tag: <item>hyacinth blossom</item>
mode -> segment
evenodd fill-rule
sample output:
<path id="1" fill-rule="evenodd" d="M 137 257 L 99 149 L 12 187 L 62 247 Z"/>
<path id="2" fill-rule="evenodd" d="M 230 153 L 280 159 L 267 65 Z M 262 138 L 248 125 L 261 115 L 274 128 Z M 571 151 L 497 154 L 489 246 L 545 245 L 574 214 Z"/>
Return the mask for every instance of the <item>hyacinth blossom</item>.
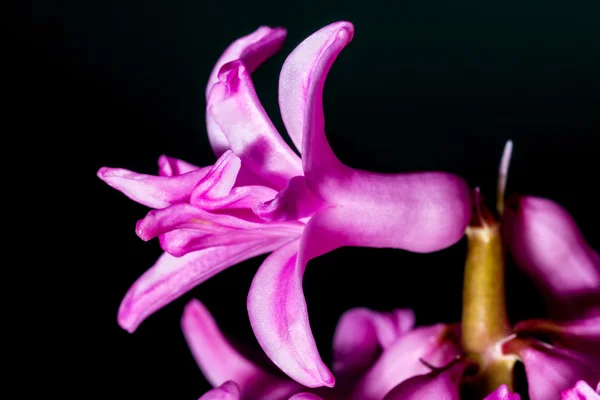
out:
<path id="1" fill-rule="evenodd" d="M 338 22 L 325 27 L 304 40 L 286 59 L 280 75 L 279 100 L 283 120 L 290 137 L 301 154 L 301 158 L 286 144 L 269 119 L 258 99 L 250 77 L 252 71 L 281 47 L 286 33 L 283 29 L 262 27 L 253 33 L 237 40 L 221 56 L 211 74 L 207 88 L 207 127 L 209 138 L 219 160 L 212 166 L 199 168 L 183 161 L 163 156 L 159 160 L 159 176 L 144 175 L 117 168 L 101 168 L 97 174 L 103 181 L 140 203 L 153 208 L 137 225 L 136 232 L 144 241 L 158 237 L 165 252 L 153 267 L 134 283 L 121 304 L 118 319 L 121 326 L 131 332 L 149 315 L 192 288 L 224 269 L 254 256 L 272 252 L 259 269 L 250 288 L 248 306 L 251 325 L 260 344 L 271 360 L 290 377 L 308 387 L 333 386 L 336 380 L 321 360 L 311 333 L 302 287 L 302 277 L 307 261 L 342 246 L 390 247 L 417 252 L 433 252 L 452 245 L 462 237 L 470 216 L 471 202 L 469 189 L 463 179 L 451 174 L 436 172 L 384 174 L 355 170 L 341 163 L 330 148 L 324 131 L 323 88 L 326 76 L 335 58 L 352 39 L 354 26 L 347 22 Z"/>

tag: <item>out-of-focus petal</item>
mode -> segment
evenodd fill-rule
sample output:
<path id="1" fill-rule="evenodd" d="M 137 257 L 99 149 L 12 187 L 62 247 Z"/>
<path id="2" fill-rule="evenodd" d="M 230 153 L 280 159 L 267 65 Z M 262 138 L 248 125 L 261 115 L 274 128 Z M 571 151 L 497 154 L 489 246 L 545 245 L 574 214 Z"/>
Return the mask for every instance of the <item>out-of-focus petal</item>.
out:
<path id="1" fill-rule="evenodd" d="M 549 320 L 529 320 L 518 323 L 513 330 L 521 336 L 536 335 L 540 334 L 549 339 L 553 343 L 572 350 L 595 357 L 600 364 L 600 316 L 579 320 L 575 320 L 563 322 L 556 322 Z"/>
<path id="2" fill-rule="evenodd" d="M 267 201 L 258 204 L 253 207 L 254 213 L 266 221 L 278 221 L 297 220 L 311 216 L 324 205 L 323 202 L 313 196 L 307 188 L 304 176 L 296 176 L 289 181 L 287 186 L 274 197 Z"/>
<path id="3" fill-rule="evenodd" d="M 279 81 L 279 101 L 282 118 L 288 133 L 297 149 L 302 151 L 302 141 L 304 118 L 307 100 L 307 84 L 312 78 L 316 64 L 321 52 L 325 51 L 341 30 L 346 30 L 350 35 L 350 41 L 353 31 L 353 26 L 350 22 L 341 21 L 329 25 L 316 32 L 303 41 L 287 58 L 282 68 Z"/>
<path id="4" fill-rule="evenodd" d="M 249 292 L 247 305 L 252 328 L 259 343 L 269 358 L 285 373 L 293 379 L 308 387 L 328 386 L 332 388 L 336 380 L 320 358 L 310 327 L 302 286 L 302 278 L 306 264 L 297 253 L 302 250 L 301 240 L 296 240 L 285 245 L 270 255 L 260 267 L 254 278 Z"/>
<path id="5" fill-rule="evenodd" d="M 392 389 L 407 379 L 420 375 L 427 374 L 430 370 L 421 360 L 425 361 L 432 365 L 441 367 L 449 364 L 459 355 L 458 344 L 451 327 L 443 324 L 439 324 L 431 326 L 417 328 L 403 335 L 392 344 L 360 380 L 352 392 L 352 399 L 359 400 L 380 400 Z"/>
<path id="6" fill-rule="evenodd" d="M 231 381 L 227 381 L 220 386 L 216 388 L 209 391 L 199 398 L 199 400 L 240 400 L 240 391 L 238 385 Z"/>
<path id="7" fill-rule="evenodd" d="M 505 385 L 502 385 L 496 390 L 485 398 L 484 400 L 520 400 L 520 396 L 519 394 L 510 392 L 507 385 L 503 384 Z"/>
<path id="8" fill-rule="evenodd" d="M 292 382 L 273 376 L 245 357 L 236 350 L 225 337 L 209 312 L 203 304 L 197 300 L 191 300 L 186 307 L 181 322 L 183 332 L 189 347 L 197 363 L 207 380 L 214 386 L 222 385 L 225 381 L 234 381 L 239 386 L 240 398 L 249 400 L 260 399 L 281 399 L 286 398 L 298 390 L 300 386 Z"/>
<path id="9" fill-rule="evenodd" d="M 140 174 L 121 168 L 113 168 L 103 167 L 98 171 L 97 176 L 110 186 L 120 191 L 128 197 L 133 200 L 148 207 L 158 209 L 164 208 L 174 204 L 182 203 L 188 201 L 191 193 L 196 184 L 208 173 L 211 167 L 200 168 L 177 176 L 156 176 Z"/>
<path id="10" fill-rule="evenodd" d="M 412 310 L 404 309 L 398 309 L 391 312 L 377 312 L 364 308 L 355 308 L 345 312 L 340 318 L 335 331 L 333 341 L 333 370 L 337 381 L 346 383 L 353 381 L 373 364 L 382 349 L 387 349 L 401 337 L 413 328 L 415 321 L 415 316 Z"/>
<path id="11" fill-rule="evenodd" d="M 511 199 L 505 211 L 505 237 L 511 252 L 517 263 L 545 294 L 549 303 L 548 311 L 554 318 L 576 319 L 591 315 L 600 315 L 600 256 L 588 245 L 570 214 L 560 205 L 547 199 L 527 196 Z"/>
<path id="12" fill-rule="evenodd" d="M 161 256 L 154 265 L 147 271 L 132 285 L 121 303 L 118 314 L 118 321 L 120 326 L 131 333 L 138 327 L 140 323 L 150 315 L 196 286 L 225 269 L 242 261 L 271 251 L 281 243 L 267 240 L 263 242 L 252 242 L 204 249 L 178 258 L 166 253 Z"/>
<path id="13" fill-rule="evenodd" d="M 262 63 L 280 49 L 285 39 L 286 34 L 286 30 L 282 28 L 273 28 L 262 26 L 252 33 L 236 40 L 225 50 L 218 60 L 210 75 L 205 92 L 207 100 L 210 92 L 214 84 L 218 82 L 218 75 L 220 70 L 223 65 L 235 60 L 240 60 L 243 62 L 250 73 Z M 219 127 L 214 122 L 211 117 L 207 113 L 207 127 L 209 140 L 217 158 L 225 151 L 230 148 L 228 140 Z"/>
<path id="14" fill-rule="evenodd" d="M 198 231 L 199 235 L 208 234 L 218 235 L 229 234 L 229 239 L 223 237 L 223 240 L 237 240 L 233 235 L 240 235 L 240 238 L 247 238 L 247 234 L 257 238 L 273 236 L 279 237 L 284 236 L 296 237 L 304 225 L 300 222 L 260 223 L 250 221 L 230 215 L 211 213 L 187 204 L 178 204 L 165 209 L 150 211 L 143 220 L 137 221 L 136 232 L 140 238 L 146 241 L 176 229 L 192 229 Z"/>
<path id="15" fill-rule="evenodd" d="M 459 380 L 465 368 L 464 364 L 457 364 L 445 370 L 434 372 L 424 375 L 416 376 L 404 381 L 382 398 L 385 400 L 422 400 L 426 399 L 445 400 L 460 400 L 459 389 Z"/>
<path id="16" fill-rule="evenodd" d="M 322 398 L 314 394 L 310 393 L 298 393 L 289 398 L 289 400 L 323 400 Z"/>
<path id="17" fill-rule="evenodd" d="M 161 155 L 158 160 L 159 172 L 159 176 L 176 176 L 184 174 L 201 168 L 199 167 L 180 159 L 169 157 L 165 155 Z"/>
<path id="18" fill-rule="evenodd" d="M 600 400 L 600 394 L 591 387 L 586 382 L 582 381 L 578 381 L 573 388 L 566 390 L 561 393 L 561 400 Z"/>
<path id="19" fill-rule="evenodd" d="M 219 82 L 214 85 L 209 95 L 207 113 L 214 120 L 228 140 L 231 149 L 252 172 L 273 184 L 278 189 L 283 189 L 292 177 L 303 174 L 301 160 L 289 147 L 281 137 L 267 115 L 257 96 L 247 69 L 241 61 L 234 61 L 223 66 L 219 74 Z"/>
<path id="20" fill-rule="evenodd" d="M 505 343 L 503 347 L 504 353 L 510 353 L 518 355 L 521 359 L 524 365 L 528 383 L 529 393 L 531 400 L 560 400 L 560 393 L 572 387 L 581 379 L 590 384 L 597 382 L 600 377 L 600 362 L 588 356 L 537 341 L 517 338 Z"/>

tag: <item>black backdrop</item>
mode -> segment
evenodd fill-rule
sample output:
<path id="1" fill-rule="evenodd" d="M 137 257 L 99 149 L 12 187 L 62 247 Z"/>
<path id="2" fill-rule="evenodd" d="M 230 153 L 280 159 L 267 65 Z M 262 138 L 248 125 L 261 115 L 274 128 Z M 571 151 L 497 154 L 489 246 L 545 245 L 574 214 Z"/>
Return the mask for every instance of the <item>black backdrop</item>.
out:
<path id="1" fill-rule="evenodd" d="M 529 1 L 399 1 L 390 6 L 378 1 L 239 2 L 235 1 L 101 1 L 34 4 L 33 103 L 46 143 L 58 149 L 47 168 L 60 176 L 52 179 L 57 192 L 54 216 L 66 234 L 47 257 L 60 257 L 60 274 L 64 288 L 54 292 L 67 300 L 66 306 L 50 309 L 52 327 L 79 356 L 73 363 L 83 380 L 71 375 L 57 379 L 58 386 L 81 386 L 80 397 L 138 399 L 196 399 L 209 388 L 188 352 L 178 325 L 183 306 L 192 297 L 200 298 L 211 310 L 223 329 L 245 343 L 256 346 L 245 312 L 245 300 L 250 280 L 264 257 L 258 257 L 221 273 L 145 321 L 133 335 L 121 330 L 116 323 L 117 308 L 128 287 L 161 254 L 157 241 L 143 243 L 134 233 L 135 223 L 147 210 L 102 183 L 94 174 L 102 166 L 122 167 L 145 173 L 155 173 L 157 156 L 165 153 L 203 166 L 215 162 L 204 130 L 204 84 L 217 57 L 231 41 L 263 25 L 287 27 L 289 33 L 284 48 L 253 75 L 259 97 L 280 132 L 285 132 L 277 107 L 278 72 L 286 56 L 301 40 L 324 25 L 344 18 L 355 23 L 355 39 L 342 53 L 329 75 L 324 93 L 329 142 L 342 161 L 354 167 L 386 172 L 439 169 L 458 173 L 493 198 L 498 161 L 505 141 L 511 137 L 516 145 L 509 180 L 509 191 L 551 197 L 572 211 L 592 245 L 599 247 L 597 200 L 600 112 L 600 7 L 596 3 Z M 416 310 L 419 324 L 459 319 L 462 270 L 465 241 L 435 254 L 417 255 L 397 250 L 344 248 L 310 262 L 304 282 L 313 331 L 324 360 L 330 361 L 330 342 L 338 316 L 352 306 L 379 308 L 410 307 Z M 511 263 L 508 272 L 509 307 L 514 320 L 541 314 L 541 303 L 533 287 Z"/>

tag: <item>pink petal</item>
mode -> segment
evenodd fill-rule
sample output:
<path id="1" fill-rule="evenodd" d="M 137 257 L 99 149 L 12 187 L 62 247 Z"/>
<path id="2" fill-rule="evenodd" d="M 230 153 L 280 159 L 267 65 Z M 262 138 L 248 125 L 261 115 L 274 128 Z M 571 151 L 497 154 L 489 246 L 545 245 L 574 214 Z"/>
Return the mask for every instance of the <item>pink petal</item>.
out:
<path id="1" fill-rule="evenodd" d="M 335 380 L 332 374 L 321 360 L 309 325 L 307 308 L 302 289 L 302 278 L 306 263 L 297 259 L 302 241 L 296 240 L 283 246 L 268 257 L 259 269 L 254 278 L 249 292 L 247 305 L 252 328 L 259 343 L 269 358 L 285 373 L 293 379 L 307 387 L 329 386 L 333 387 Z"/>
<path id="2" fill-rule="evenodd" d="M 252 33 L 248 35 L 238 39 L 229 46 L 220 57 L 217 62 L 210 75 L 206 89 L 206 95 L 207 101 L 213 85 L 219 81 L 218 77 L 220 69 L 223 65 L 235 60 L 240 60 L 243 62 L 250 73 L 256 68 L 280 49 L 285 39 L 286 33 L 285 29 L 281 28 L 271 28 L 262 26 Z M 221 130 L 214 122 L 211 117 L 207 113 L 207 127 L 209 140 L 217 157 L 230 148 L 228 140 Z"/>
<path id="3" fill-rule="evenodd" d="M 423 400 L 427 399 L 444 400 L 460 400 L 459 389 L 459 381 L 465 367 L 463 364 L 456 364 L 448 369 L 438 372 L 433 372 L 426 375 L 416 376 L 401 383 L 382 398 L 385 400 Z"/>
<path id="4" fill-rule="evenodd" d="M 600 377 L 600 363 L 596 360 L 590 358 L 585 355 L 532 340 L 515 339 L 504 344 L 504 352 L 516 354 L 520 357 L 525 367 L 530 396 L 531 400 L 559 400 L 561 391 L 566 390 L 574 386 L 580 379 L 590 383 L 596 383 Z"/>
<path id="5" fill-rule="evenodd" d="M 549 312 L 552 316 L 567 319 L 581 318 L 585 314 L 600 315 L 600 256 L 586 242 L 570 214 L 562 207 L 556 203 L 546 199 L 528 196 L 512 200 L 505 213 L 505 235 L 510 250 L 517 263 L 523 270 L 546 295 L 549 302 Z"/>
<path id="6" fill-rule="evenodd" d="M 196 170 L 201 168 L 185 161 L 178 159 L 161 155 L 158 160 L 159 172 L 159 176 L 176 176 L 184 174 Z"/>
<path id="7" fill-rule="evenodd" d="M 239 61 L 234 61 L 223 66 L 219 74 L 219 82 L 214 85 L 209 95 L 207 112 L 220 128 L 226 137 L 232 150 L 252 172 L 273 184 L 276 188 L 281 189 L 285 187 L 288 180 L 295 176 L 303 174 L 301 160 L 289 147 L 281 137 L 268 117 L 256 94 L 248 71 L 245 65 Z"/>
<path id="8" fill-rule="evenodd" d="M 199 398 L 199 400 L 240 400 L 240 392 L 239 388 L 235 383 L 231 381 L 227 381 L 217 388 L 211 390 Z"/>
<path id="9" fill-rule="evenodd" d="M 561 400 L 600 400 L 600 396 L 598 392 L 593 390 L 586 382 L 582 381 L 578 381 L 573 388 L 566 390 L 561 393 Z"/>
<path id="10" fill-rule="evenodd" d="M 268 201 L 256 204 L 253 208 L 253 212 L 261 218 L 268 221 L 280 221 L 297 220 L 311 216 L 324 205 L 323 202 L 313 196 L 308 189 L 304 176 L 296 176 L 289 181 L 286 187 L 275 196 Z"/>
<path id="11" fill-rule="evenodd" d="M 430 370 L 421 360 L 427 361 L 431 365 L 442 367 L 453 361 L 459 354 L 458 345 L 451 328 L 443 323 L 431 326 L 417 328 L 403 335 L 391 346 L 383 352 L 381 356 L 376 362 L 360 380 L 353 391 L 353 399 L 360 400 L 380 400 L 392 389 L 407 379 L 420 375 L 427 374 Z"/>
<path id="12" fill-rule="evenodd" d="M 239 386 L 240 398 L 245 399 L 279 399 L 286 398 L 299 389 L 299 385 L 274 377 L 238 352 L 229 342 L 222 333 L 211 315 L 204 305 L 197 300 L 191 300 L 186 307 L 182 319 L 182 329 L 189 347 L 197 363 L 207 380 L 214 386 L 221 385 L 228 381 L 234 381 Z"/>
<path id="13" fill-rule="evenodd" d="M 516 393 L 511 393 L 507 386 L 508 385 L 501 385 L 498 389 L 486 397 L 484 400 L 520 400 L 520 395 Z"/>
<path id="14" fill-rule="evenodd" d="M 192 229 L 197 231 L 199 236 L 207 234 L 217 235 L 228 234 L 230 239 L 225 238 L 222 240 L 237 240 L 235 235 L 246 238 L 249 233 L 254 238 L 280 237 L 296 237 L 301 232 L 304 225 L 300 222 L 266 223 L 253 222 L 230 215 L 224 214 L 214 214 L 187 204 L 179 204 L 164 209 L 150 211 L 144 219 L 137 222 L 136 232 L 140 238 L 146 241 L 176 229 Z"/>
<path id="15" fill-rule="evenodd" d="M 279 101 L 282 118 L 288 133 L 297 149 L 302 150 L 302 142 L 304 118 L 307 100 L 307 84 L 312 78 L 316 64 L 320 54 L 327 49 L 332 39 L 342 30 L 347 30 L 352 37 L 353 26 L 350 22 L 341 21 L 329 25 L 314 33 L 297 46 L 295 50 L 288 56 L 282 68 L 279 83 Z"/>
<path id="16" fill-rule="evenodd" d="M 209 248 L 188 254 L 182 257 L 176 258 L 167 253 L 162 254 L 155 264 L 136 281 L 128 291 L 120 306 L 118 314 L 118 321 L 120 326 L 131 333 L 138 327 L 141 322 L 153 313 L 201 283 L 225 269 L 242 261 L 271 251 L 281 244 L 267 240 L 263 242 L 254 242 Z"/>
<path id="17" fill-rule="evenodd" d="M 415 321 L 415 316 L 411 309 L 398 309 L 388 313 L 375 312 L 365 308 L 354 308 L 344 313 L 341 317 L 336 328 L 333 340 L 333 371 L 338 381 L 353 381 L 371 366 L 382 349 L 386 349 L 393 345 L 399 338 L 413 328 Z"/>
<path id="18" fill-rule="evenodd" d="M 103 167 L 98 171 L 97 176 L 110 186 L 120 191 L 132 200 L 152 208 L 158 209 L 167 207 L 171 205 L 186 202 L 188 201 L 192 190 L 196 185 L 209 171 L 210 167 L 198 169 L 176 176 L 156 176 L 140 174 L 124 169 Z"/>
<path id="19" fill-rule="evenodd" d="M 314 394 L 310 393 L 298 393 L 289 398 L 289 400 L 323 400 L 322 398 Z"/>
<path id="20" fill-rule="evenodd" d="M 351 24 L 343 22 L 325 30 L 319 37 L 322 44 L 311 63 L 309 78 L 305 83 L 306 111 L 304 115 L 303 164 L 307 185 L 314 195 L 337 207 L 327 211 L 327 229 L 337 235 L 341 244 L 350 246 L 386 247 L 399 248 L 417 252 L 427 252 L 439 250 L 457 242 L 463 235 L 471 214 L 471 192 L 464 180 L 454 175 L 442 173 L 380 174 L 354 170 L 342 164 L 330 148 L 325 134 L 322 95 L 326 76 L 335 58 L 352 38 L 353 28 Z M 314 45 L 311 41 L 305 41 L 307 47 L 310 54 Z"/>

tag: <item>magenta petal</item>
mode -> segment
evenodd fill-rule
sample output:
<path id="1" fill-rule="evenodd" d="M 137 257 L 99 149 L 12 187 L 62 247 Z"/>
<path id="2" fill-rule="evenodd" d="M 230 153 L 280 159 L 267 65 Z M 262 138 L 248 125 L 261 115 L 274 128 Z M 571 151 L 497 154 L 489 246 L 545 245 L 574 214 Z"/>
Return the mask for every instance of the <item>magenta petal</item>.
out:
<path id="1" fill-rule="evenodd" d="M 176 176 L 184 174 L 196 170 L 201 168 L 182 160 L 162 155 L 158 158 L 159 174 L 161 176 Z"/>
<path id="2" fill-rule="evenodd" d="M 296 176 L 289 181 L 287 186 L 274 197 L 269 200 L 255 205 L 253 208 L 254 213 L 264 220 L 271 221 L 284 221 L 297 220 L 312 216 L 317 210 L 323 206 L 323 202 L 315 198 L 308 189 L 304 176 Z"/>
<path id="3" fill-rule="evenodd" d="M 279 81 L 279 102 L 283 121 L 290 137 L 297 148 L 302 152 L 302 141 L 304 118 L 306 108 L 308 83 L 312 78 L 316 64 L 321 53 L 327 49 L 331 42 L 341 30 L 346 30 L 352 37 L 353 27 L 351 23 L 343 21 L 331 24 L 314 33 L 297 46 L 295 50 L 288 56 L 282 68 Z"/>
<path id="4" fill-rule="evenodd" d="M 188 254 L 178 258 L 166 253 L 162 254 L 155 264 L 136 281 L 128 291 L 120 306 L 118 314 L 118 321 L 120 326 L 131 333 L 138 327 L 140 323 L 150 315 L 196 286 L 223 270 L 244 260 L 272 251 L 280 243 L 269 241 L 263 242 L 254 242 L 210 248 Z"/>
<path id="5" fill-rule="evenodd" d="M 210 167 L 203 168 L 194 170 L 178 176 L 156 176 L 140 174 L 124 169 L 103 167 L 98 171 L 97 176 L 110 186 L 120 191 L 132 200 L 152 208 L 159 209 L 167 207 L 171 205 L 188 201 L 192 190 L 196 185 L 209 171 Z"/>
<path id="6" fill-rule="evenodd" d="M 289 400 L 323 400 L 322 398 L 314 394 L 310 393 L 298 393 L 289 398 Z"/>
<path id="7" fill-rule="evenodd" d="M 380 400 L 392 389 L 404 381 L 412 377 L 429 373 L 429 369 L 421 360 L 425 361 L 432 365 L 440 367 L 447 365 L 455 359 L 459 353 L 458 347 L 453 336 L 451 327 L 443 324 L 439 324 L 431 326 L 417 328 L 399 337 L 380 357 L 376 362 L 360 380 L 353 391 L 353 399 L 360 400 Z"/>
<path id="8" fill-rule="evenodd" d="M 409 379 L 403 382 L 397 386 L 386 395 L 382 400 L 423 400 L 427 399 L 444 400 L 460 400 L 459 389 L 459 380 L 464 370 L 465 366 L 461 364 L 457 364 L 443 371 L 430 373 L 426 375 L 416 376 Z"/>
<path id="9" fill-rule="evenodd" d="M 281 28 L 273 28 L 262 26 L 252 33 L 236 40 L 225 50 L 218 60 L 210 75 L 206 89 L 206 97 L 208 101 L 209 94 L 214 84 L 218 82 L 218 75 L 220 70 L 223 65 L 235 60 L 240 60 L 243 62 L 250 73 L 262 63 L 280 49 L 285 39 L 286 33 L 285 29 Z M 220 129 L 207 113 L 207 127 L 209 140 L 213 149 L 217 157 L 230 148 L 228 140 Z"/>
<path id="10" fill-rule="evenodd" d="M 227 381 L 221 385 L 221 386 L 211 390 L 199 398 L 199 400 L 240 400 L 240 392 L 239 387 L 235 383 L 231 381 Z"/>
<path id="11" fill-rule="evenodd" d="M 253 173 L 273 184 L 278 189 L 284 188 L 288 180 L 295 176 L 303 174 L 301 160 L 289 147 L 281 137 L 267 115 L 257 96 L 247 69 L 242 62 L 235 61 L 223 66 L 219 74 L 220 82 L 214 85 L 209 95 L 207 112 L 214 120 L 227 138 L 231 149 Z"/>
<path id="12" fill-rule="evenodd" d="M 517 263 L 545 294 L 549 302 L 549 313 L 555 317 L 567 319 L 581 318 L 583 314 L 590 315 L 594 313 L 600 316 L 600 256 L 587 244 L 572 217 L 565 209 L 556 203 L 546 199 L 527 196 L 513 201 L 511 206 L 505 209 L 505 236 L 510 250 Z"/>
<path id="13" fill-rule="evenodd" d="M 382 349 L 386 349 L 393 345 L 399 338 L 413 328 L 415 321 L 415 316 L 411 309 L 398 309 L 388 313 L 377 312 L 364 308 L 356 308 L 345 312 L 341 317 L 336 328 L 333 340 L 333 371 L 338 381 L 351 381 L 360 375 L 371 366 Z"/>
<path id="14" fill-rule="evenodd" d="M 301 244 L 300 239 L 285 245 L 271 254 L 260 267 L 253 280 L 249 293 L 247 303 L 251 326 L 259 343 L 269 358 L 285 373 L 293 379 L 308 387 L 328 386 L 333 387 L 335 380 L 332 374 L 321 360 L 310 329 L 306 305 L 302 288 L 302 278 L 306 264 L 299 260 L 298 254 Z"/>
<path id="15" fill-rule="evenodd" d="M 511 393 L 507 386 L 508 385 L 501 385 L 499 388 L 482 400 L 520 400 L 520 395 L 516 393 Z"/>
<path id="16" fill-rule="evenodd" d="M 591 387 L 586 382 L 582 381 L 578 381 L 573 388 L 566 390 L 561 393 L 561 400 L 600 400 L 600 394 Z"/>

